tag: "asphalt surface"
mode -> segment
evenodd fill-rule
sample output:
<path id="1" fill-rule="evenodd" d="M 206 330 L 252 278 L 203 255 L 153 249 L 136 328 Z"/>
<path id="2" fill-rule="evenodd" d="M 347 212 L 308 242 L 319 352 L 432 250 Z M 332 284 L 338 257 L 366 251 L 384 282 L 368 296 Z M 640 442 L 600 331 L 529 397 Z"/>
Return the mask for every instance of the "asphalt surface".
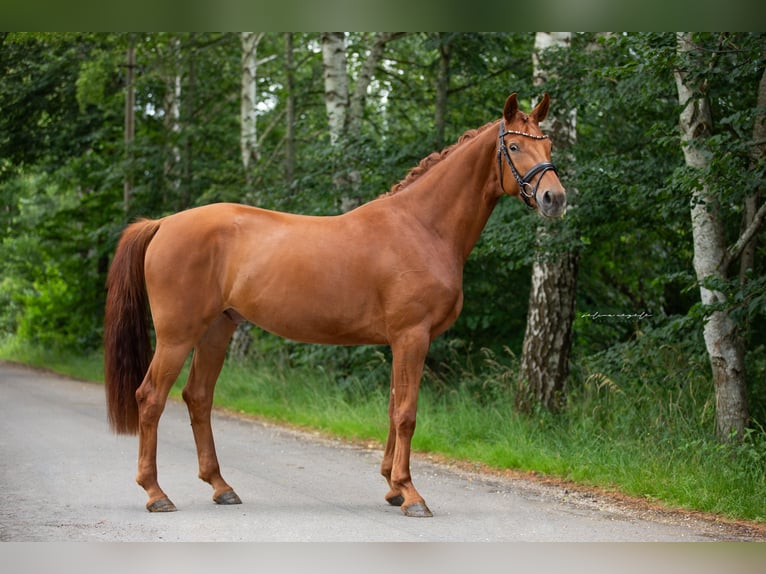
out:
<path id="1" fill-rule="evenodd" d="M 218 411 L 214 413 L 213 425 L 223 474 L 244 501 L 242 505 L 222 507 L 211 502 L 212 489 L 197 478 L 196 454 L 185 405 L 171 399 L 160 423 L 158 467 L 160 483 L 180 511 L 154 515 L 145 511 L 145 492 L 134 482 L 137 438 L 113 435 L 107 428 L 103 387 L 0 362 L 0 484 L 3 502 L 0 506 L 0 541 L 244 541 L 447 542 L 466 541 L 563 542 L 759 540 L 759 533 L 703 518 L 638 510 L 594 495 L 528 481 L 465 471 L 421 457 L 413 459 L 413 479 L 435 515 L 429 519 L 408 518 L 382 499 L 388 488 L 378 471 L 382 453 L 378 446 L 352 445 Z"/>

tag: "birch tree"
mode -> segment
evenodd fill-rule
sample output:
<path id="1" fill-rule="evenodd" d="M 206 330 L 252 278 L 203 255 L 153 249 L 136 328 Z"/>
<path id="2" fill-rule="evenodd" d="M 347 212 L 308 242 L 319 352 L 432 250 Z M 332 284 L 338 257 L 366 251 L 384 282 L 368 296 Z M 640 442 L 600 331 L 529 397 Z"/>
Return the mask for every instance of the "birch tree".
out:
<path id="1" fill-rule="evenodd" d="M 287 188 L 291 188 L 294 179 L 296 155 L 295 134 L 296 110 L 295 79 L 294 42 L 293 33 L 289 32 L 285 34 L 285 68 L 286 88 L 285 109 L 286 107 L 285 148 L 285 180 Z"/>
<path id="2" fill-rule="evenodd" d="M 335 145 L 343 134 L 345 126 L 347 112 L 349 104 L 349 94 L 345 40 L 345 34 L 341 32 L 324 32 L 321 36 L 325 102 L 326 111 L 331 144 Z"/>
<path id="3" fill-rule="evenodd" d="M 242 57 L 241 92 L 241 128 L 240 143 L 242 162 L 246 180 L 249 186 L 252 180 L 251 169 L 258 158 L 256 82 L 257 62 L 257 47 L 265 33 L 241 32 Z"/>
<path id="4" fill-rule="evenodd" d="M 259 59 L 257 57 L 258 46 L 265 35 L 263 32 L 242 32 L 240 37 L 241 45 L 241 82 L 240 105 L 240 146 L 242 166 L 247 186 L 251 188 L 253 181 L 253 168 L 260 158 L 260 148 L 257 123 L 257 71 L 259 66 L 275 58 L 274 55 Z M 233 335 L 229 351 L 230 355 L 240 359 L 246 358 L 251 342 L 251 325 L 247 323 L 241 323 Z"/>
<path id="5" fill-rule="evenodd" d="M 752 138 L 753 143 L 750 154 L 751 167 L 756 170 L 766 151 L 766 67 L 759 83 L 756 102 L 757 110 L 753 127 Z M 745 198 L 742 228 L 742 234 L 747 233 L 755 221 L 762 195 L 760 187 L 759 188 Z M 755 237 L 745 243 L 742 249 L 740 264 L 740 283 L 744 284 L 747 280 L 747 273 L 754 268 L 755 256 L 757 242 Z M 766 61 L 766 49 L 761 56 Z"/>
<path id="6" fill-rule="evenodd" d="M 682 108 L 679 120 L 682 147 L 686 165 L 697 174 L 691 197 L 691 216 L 694 252 L 693 265 L 699 285 L 702 304 L 708 310 L 703 328 L 704 339 L 712 370 L 716 401 L 717 435 L 724 440 L 742 436 L 749 420 L 746 387 L 743 338 L 727 307 L 729 302 L 726 294 L 718 288 L 727 278 L 729 266 L 742 252 L 761 226 L 766 215 L 766 203 L 749 218 L 744 230 L 731 248 L 727 246 L 721 202 L 706 175 L 710 170 L 713 157 L 707 142 L 713 132 L 713 123 L 708 95 L 708 85 L 703 73 L 709 63 L 703 50 L 691 33 L 677 33 L 678 64 L 674 73 L 679 101 Z M 760 129 L 760 124 L 756 121 L 756 129 Z"/>
<path id="7" fill-rule="evenodd" d="M 439 48 L 439 56 L 438 73 L 436 79 L 436 96 L 434 120 L 434 141 L 436 149 L 441 149 L 445 144 L 446 123 L 447 109 L 447 102 L 450 84 L 451 42 L 450 33 L 440 33 L 438 46 Z"/>
<path id="8" fill-rule="evenodd" d="M 371 36 L 364 54 L 363 63 L 355 79 L 353 93 L 350 89 L 351 80 L 348 68 L 348 59 L 345 33 L 326 32 L 321 34 L 325 102 L 331 145 L 341 148 L 350 141 L 358 138 L 361 132 L 368 89 L 372 80 L 376 69 L 383 55 L 386 44 L 402 35 L 395 33 L 378 33 Z M 342 211 L 347 211 L 357 206 L 361 200 L 355 196 L 361 180 L 360 172 L 353 168 L 337 172 L 334 177 L 336 187 L 340 189 Z"/>
<path id="9" fill-rule="evenodd" d="M 531 288 L 525 334 L 523 343 L 516 403 L 520 411 L 529 412 L 537 404 L 554 411 L 561 405 L 566 393 L 566 383 L 569 372 L 569 358 L 571 349 L 579 255 L 576 251 L 568 250 L 558 253 L 547 253 L 539 248 L 532 266 Z M 540 57 L 546 49 L 569 47 L 572 33 L 537 32 L 535 41 L 534 62 L 535 84 L 539 86 L 544 83 L 547 72 L 542 66 Z M 572 111 L 567 114 L 551 117 L 545 129 L 552 139 L 557 150 L 565 150 L 575 143 L 575 115 Z M 550 231 L 544 223 L 537 228 L 538 246 Z"/>
<path id="10" fill-rule="evenodd" d="M 179 167 L 181 163 L 181 154 L 179 142 L 182 133 L 181 116 L 182 82 L 181 61 L 181 40 L 177 37 L 172 37 L 169 43 L 168 53 L 165 66 L 165 92 L 163 101 L 165 130 L 168 135 L 169 147 L 166 151 L 164 165 L 164 175 L 167 185 L 173 196 L 177 194 L 181 186 Z"/>

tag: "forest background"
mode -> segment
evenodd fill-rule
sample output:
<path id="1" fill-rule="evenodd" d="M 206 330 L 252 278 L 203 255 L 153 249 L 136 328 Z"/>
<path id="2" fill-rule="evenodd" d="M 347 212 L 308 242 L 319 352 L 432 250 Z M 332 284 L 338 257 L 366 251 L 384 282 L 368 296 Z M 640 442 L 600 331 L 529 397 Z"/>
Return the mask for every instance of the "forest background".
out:
<path id="1" fill-rule="evenodd" d="M 766 486 L 766 267 L 762 240 L 764 164 L 764 74 L 766 35 L 757 33 L 652 34 L 438 33 L 0 33 L 0 332 L 3 357 L 52 361 L 50 352 L 99 362 L 105 277 L 118 236 L 127 222 L 217 201 L 231 201 L 308 214 L 336 214 L 386 192 L 425 156 L 454 142 L 465 131 L 499 118 L 506 96 L 516 90 L 528 110 L 545 90 L 552 95 L 554 158 L 573 204 L 563 222 L 544 222 L 513 198 L 501 201 L 465 268 L 465 307 L 457 324 L 431 347 L 414 447 L 507 468 L 532 470 L 725 515 L 763 521 Z M 387 349 L 321 347 L 285 342 L 253 328 L 238 331 L 218 393 L 221 403 L 365 439 L 386 436 Z M 552 401 L 534 385 L 534 363 L 551 359 L 549 345 L 527 332 L 533 305 L 567 337 L 555 358 L 565 367 L 543 378 L 553 384 Z M 571 313 L 549 318 L 530 276 L 554 277 L 568 260 L 553 292 L 571 297 Z M 709 325 L 722 317 L 741 361 L 728 375 L 711 352 Z M 720 232 L 713 239 L 724 254 L 709 273 L 700 273 L 700 214 L 709 214 Z M 701 123 L 686 122 L 682 87 L 690 88 Z M 720 406 L 739 392 L 732 417 Z M 691 149 L 702 150 L 702 164 L 689 161 Z"/>

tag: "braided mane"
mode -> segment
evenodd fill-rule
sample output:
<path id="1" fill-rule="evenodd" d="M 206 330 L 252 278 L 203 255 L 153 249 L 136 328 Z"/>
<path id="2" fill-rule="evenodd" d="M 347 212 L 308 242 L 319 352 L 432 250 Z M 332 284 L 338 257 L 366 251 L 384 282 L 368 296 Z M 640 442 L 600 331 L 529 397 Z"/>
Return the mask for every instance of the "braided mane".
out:
<path id="1" fill-rule="evenodd" d="M 412 168 L 405 178 L 398 183 L 393 185 L 389 192 L 381 194 L 380 198 L 391 196 L 404 189 L 418 179 L 432 167 L 440 162 L 444 159 L 455 149 L 484 131 L 497 121 L 492 121 L 478 128 L 469 130 L 460 136 L 457 142 L 444 149 L 440 152 L 433 152 L 423 159 L 419 163 L 416 167 Z"/>

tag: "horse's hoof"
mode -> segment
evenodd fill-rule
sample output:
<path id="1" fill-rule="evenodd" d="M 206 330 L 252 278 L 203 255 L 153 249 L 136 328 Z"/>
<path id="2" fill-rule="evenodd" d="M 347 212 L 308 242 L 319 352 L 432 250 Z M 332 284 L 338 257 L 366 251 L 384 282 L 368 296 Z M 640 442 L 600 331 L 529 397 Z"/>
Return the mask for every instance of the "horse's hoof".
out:
<path id="1" fill-rule="evenodd" d="M 416 517 L 420 518 L 427 517 L 432 517 L 433 515 L 424 502 L 417 502 L 402 508 L 404 515 L 410 517 Z"/>
<path id="2" fill-rule="evenodd" d="M 400 494 L 386 498 L 386 499 L 389 504 L 393 506 L 400 506 L 402 505 L 404 501 L 404 497 Z"/>
<path id="3" fill-rule="evenodd" d="M 162 498 L 150 504 L 147 504 L 147 510 L 150 512 L 173 512 L 177 510 L 174 504 L 167 498 Z"/>
<path id="4" fill-rule="evenodd" d="M 242 504 L 242 502 L 238 495 L 232 490 L 229 490 L 222 493 L 213 499 L 216 504 L 223 505 L 231 505 Z"/>

